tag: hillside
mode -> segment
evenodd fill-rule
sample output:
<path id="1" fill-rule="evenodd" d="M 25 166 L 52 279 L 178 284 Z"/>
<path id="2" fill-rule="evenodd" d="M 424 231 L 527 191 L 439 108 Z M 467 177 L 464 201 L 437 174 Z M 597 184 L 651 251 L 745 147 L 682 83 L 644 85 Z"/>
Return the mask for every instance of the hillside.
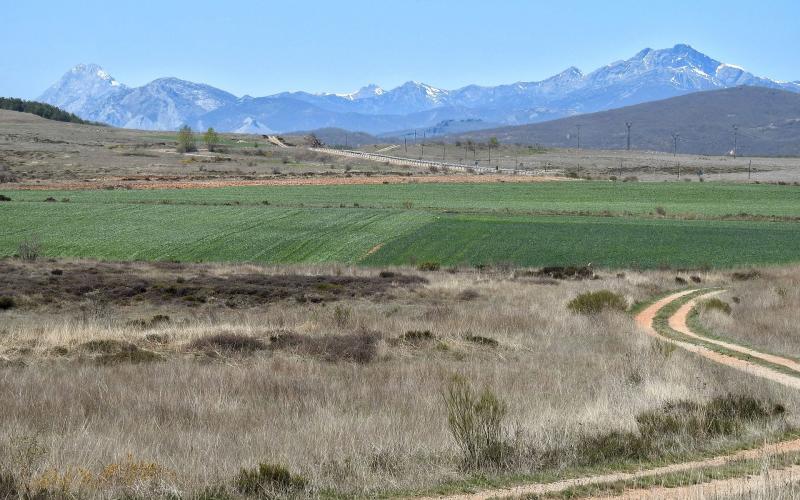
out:
<path id="1" fill-rule="evenodd" d="M 27 113 L 36 115 L 46 119 L 58 121 L 85 124 L 91 123 L 84 120 L 72 113 L 67 112 L 57 107 L 52 105 L 34 101 L 29 101 L 16 98 L 6 98 L 0 97 L 0 109 Z"/>
<path id="2" fill-rule="evenodd" d="M 535 124 L 499 128 L 451 136 L 450 140 L 471 140 L 484 141 L 493 136 L 506 143 L 538 144 L 548 147 L 577 147 L 580 127 L 580 147 L 591 149 L 624 149 L 626 145 L 626 121 L 631 123 L 631 149 L 672 152 L 674 145 L 672 134 L 678 134 L 678 153 L 714 155 L 730 154 L 734 143 L 734 125 L 738 126 L 738 155 L 743 156 L 800 156 L 800 95 L 782 90 L 752 87 L 737 88 L 703 92 L 606 111 Z"/>

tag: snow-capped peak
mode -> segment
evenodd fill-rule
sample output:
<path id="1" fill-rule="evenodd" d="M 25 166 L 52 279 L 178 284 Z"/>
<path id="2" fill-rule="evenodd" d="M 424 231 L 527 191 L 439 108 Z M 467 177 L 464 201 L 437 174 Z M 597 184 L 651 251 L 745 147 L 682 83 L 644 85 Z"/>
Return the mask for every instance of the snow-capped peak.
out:
<path id="1" fill-rule="evenodd" d="M 351 100 L 356 100 L 369 98 L 379 96 L 384 94 L 385 90 L 379 86 L 375 84 L 368 84 L 355 92 L 344 94 L 336 94 L 339 96 Z"/>
<path id="2" fill-rule="evenodd" d="M 71 74 L 77 77 L 90 78 L 97 78 L 106 82 L 112 86 L 116 87 L 121 85 L 120 82 L 115 79 L 105 70 L 99 65 L 89 63 L 91 64 L 78 64 L 70 70 L 70 74 Z"/>

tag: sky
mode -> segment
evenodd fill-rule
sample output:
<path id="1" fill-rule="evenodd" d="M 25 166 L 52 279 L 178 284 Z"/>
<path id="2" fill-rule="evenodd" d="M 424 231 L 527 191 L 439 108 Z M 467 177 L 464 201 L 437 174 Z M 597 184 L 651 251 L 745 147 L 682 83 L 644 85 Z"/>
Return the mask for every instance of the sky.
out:
<path id="1" fill-rule="evenodd" d="M 97 63 L 125 85 L 138 86 L 160 77 L 171 76 L 212 85 L 238 95 L 263 96 L 283 91 L 348 92 L 372 82 L 389 89 L 411 79 L 449 90 L 470 84 L 490 85 L 544 79 L 573 65 L 587 72 L 614 61 L 630 57 L 645 47 L 662 48 L 685 42 L 716 59 L 741 66 L 758 75 L 781 80 L 800 80 L 800 4 L 797 0 L 593 1 L 454 0 L 354 1 L 260 1 L 80 0 L 72 1 L 0 0 L 3 27 L 0 31 L 0 95 L 34 99 L 71 67 L 79 63 Z"/>

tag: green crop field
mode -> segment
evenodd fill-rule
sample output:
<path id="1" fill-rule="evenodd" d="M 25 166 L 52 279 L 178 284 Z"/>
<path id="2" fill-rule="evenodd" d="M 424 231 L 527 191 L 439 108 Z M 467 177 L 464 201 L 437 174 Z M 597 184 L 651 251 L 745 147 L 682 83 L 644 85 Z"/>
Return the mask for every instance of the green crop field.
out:
<path id="1" fill-rule="evenodd" d="M 620 184 L 597 182 L 566 182 L 534 184 L 426 184 L 223 188 L 202 190 L 4 191 L 13 201 L 0 203 L 0 255 L 14 255 L 21 240 L 39 238 L 45 255 L 125 260 L 244 261 L 272 263 L 334 262 L 382 265 L 435 261 L 444 264 L 488 264 L 502 262 L 529 266 L 583 264 L 590 262 L 599 267 L 723 267 L 800 262 L 800 223 L 792 221 L 689 220 L 645 216 L 661 205 L 670 214 L 687 214 L 710 217 L 742 213 L 800 217 L 800 188 L 783 186 L 682 183 Z M 623 217 L 536 215 L 550 211 L 635 214 Z M 44 202 L 49 196 L 60 201 Z"/>
<path id="2" fill-rule="evenodd" d="M 16 201 L 41 201 L 50 196 L 60 200 L 67 196 L 73 203 L 158 203 L 219 204 L 223 203 L 260 204 L 266 201 L 273 205 L 300 207 L 338 207 L 342 204 L 351 206 L 355 203 L 367 208 L 404 208 L 410 201 L 412 208 L 437 211 L 528 212 L 540 213 L 593 212 L 648 214 L 662 206 L 668 214 L 683 215 L 718 216 L 743 214 L 800 217 L 800 186 L 709 183 L 628 183 L 601 181 L 576 182 L 469 184 L 422 184 L 234 187 L 217 189 L 74 191 L 0 191 Z"/>

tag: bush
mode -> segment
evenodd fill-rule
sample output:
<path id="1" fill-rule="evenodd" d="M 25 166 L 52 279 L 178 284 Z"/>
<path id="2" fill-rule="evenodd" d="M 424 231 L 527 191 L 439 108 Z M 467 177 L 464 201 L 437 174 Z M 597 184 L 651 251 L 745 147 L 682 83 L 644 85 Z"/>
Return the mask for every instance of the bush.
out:
<path id="1" fill-rule="evenodd" d="M 417 267 L 419 271 L 436 271 L 440 270 L 441 266 L 439 262 L 431 261 L 421 262 Z"/>
<path id="2" fill-rule="evenodd" d="M 196 140 L 193 131 L 188 125 L 184 125 L 179 131 L 177 135 L 177 142 L 176 151 L 180 153 L 192 152 L 197 151 Z"/>
<path id="3" fill-rule="evenodd" d="M 477 335 L 467 334 L 464 338 L 468 341 L 473 343 L 492 348 L 495 348 L 499 346 L 499 342 L 492 338 Z"/>
<path id="4" fill-rule="evenodd" d="M 472 289 L 466 289 L 458 294 L 458 300 L 465 301 L 470 301 L 479 298 L 480 294 L 476 291 Z"/>
<path id="5" fill-rule="evenodd" d="M 0 202 L 11 201 L 12 201 L 11 198 L 5 195 L 0 195 Z"/>
<path id="6" fill-rule="evenodd" d="M 352 316 L 352 312 L 349 308 L 337 305 L 334 309 L 333 314 L 333 318 L 334 322 L 339 328 L 343 328 L 348 325 Z"/>
<path id="7" fill-rule="evenodd" d="M 223 333 L 209 335 L 196 339 L 188 344 L 188 348 L 192 350 L 233 352 L 242 353 L 251 353 L 259 350 L 263 350 L 267 347 L 264 342 L 257 338 L 245 335 L 225 332 Z"/>
<path id="8" fill-rule="evenodd" d="M 462 452 L 464 465 L 469 468 L 479 468 L 489 466 L 499 466 L 506 462 L 510 454 L 510 449 L 506 442 L 503 423 L 507 413 L 506 405 L 487 387 L 479 394 L 467 380 L 459 376 L 453 376 L 443 391 L 443 398 L 447 413 L 447 420 L 451 434 Z"/>
<path id="9" fill-rule="evenodd" d="M 296 493 L 305 489 L 308 483 L 303 477 L 291 474 L 287 469 L 279 465 L 261 463 L 253 469 L 242 469 L 234 478 L 234 485 L 238 492 L 247 495 L 269 498 L 276 494 Z"/>
<path id="10" fill-rule="evenodd" d="M 408 342 L 408 343 L 417 344 L 434 340 L 435 337 L 430 330 L 426 330 L 422 331 L 418 330 L 411 330 L 406 332 L 399 337 L 401 341 Z"/>
<path id="11" fill-rule="evenodd" d="M 712 298 L 702 302 L 702 306 L 705 311 L 716 310 L 728 315 L 731 314 L 731 306 L 727 303 L 718 298 Z"/>
<path id="12" fill-rule="evenodd" d="M 16 302 L 14 298 L 10 296 L 0 296 L 0 310 L 8 310 L 13 308 L 16 306 Z"/>
<path id="13" fill-rule="evenodd" d="M 595 292 L 587 292 L 579 295 L 568 303 L 567 308 L 575 313 L 584 314 L 596 314 L 607 309 L 622 311 L 627 310 L 627 304 L 624 298 L 620 295 L 607 290 L 600 290 Z"/>
<path id="14" fill-rule="evenodd" d="M 19 243 L 17 253 L 20 259 L 31 262 L 36 261 L 41 254 L 41 244 L 37 237 L 33 236 Z"/>
<path id="15" fill-rule="evenodd" d="M 666 216 L 667 214 L 666 210 L 664 207 L 658 206 L 655 210 L 658 215 L 662 216 Z"/>
<path id="16" fill-rule="evenodd" d="M 287 331 L 271 336 L 271 348 L 287 350 L 321 359 L 328 362 L 353 362 L 365 364 L 371 362 L 377 357 L 378 349 L 379 335 L 369 332 L 362 332 L 351 334 L 339 335 L 309 336 Z"/>

